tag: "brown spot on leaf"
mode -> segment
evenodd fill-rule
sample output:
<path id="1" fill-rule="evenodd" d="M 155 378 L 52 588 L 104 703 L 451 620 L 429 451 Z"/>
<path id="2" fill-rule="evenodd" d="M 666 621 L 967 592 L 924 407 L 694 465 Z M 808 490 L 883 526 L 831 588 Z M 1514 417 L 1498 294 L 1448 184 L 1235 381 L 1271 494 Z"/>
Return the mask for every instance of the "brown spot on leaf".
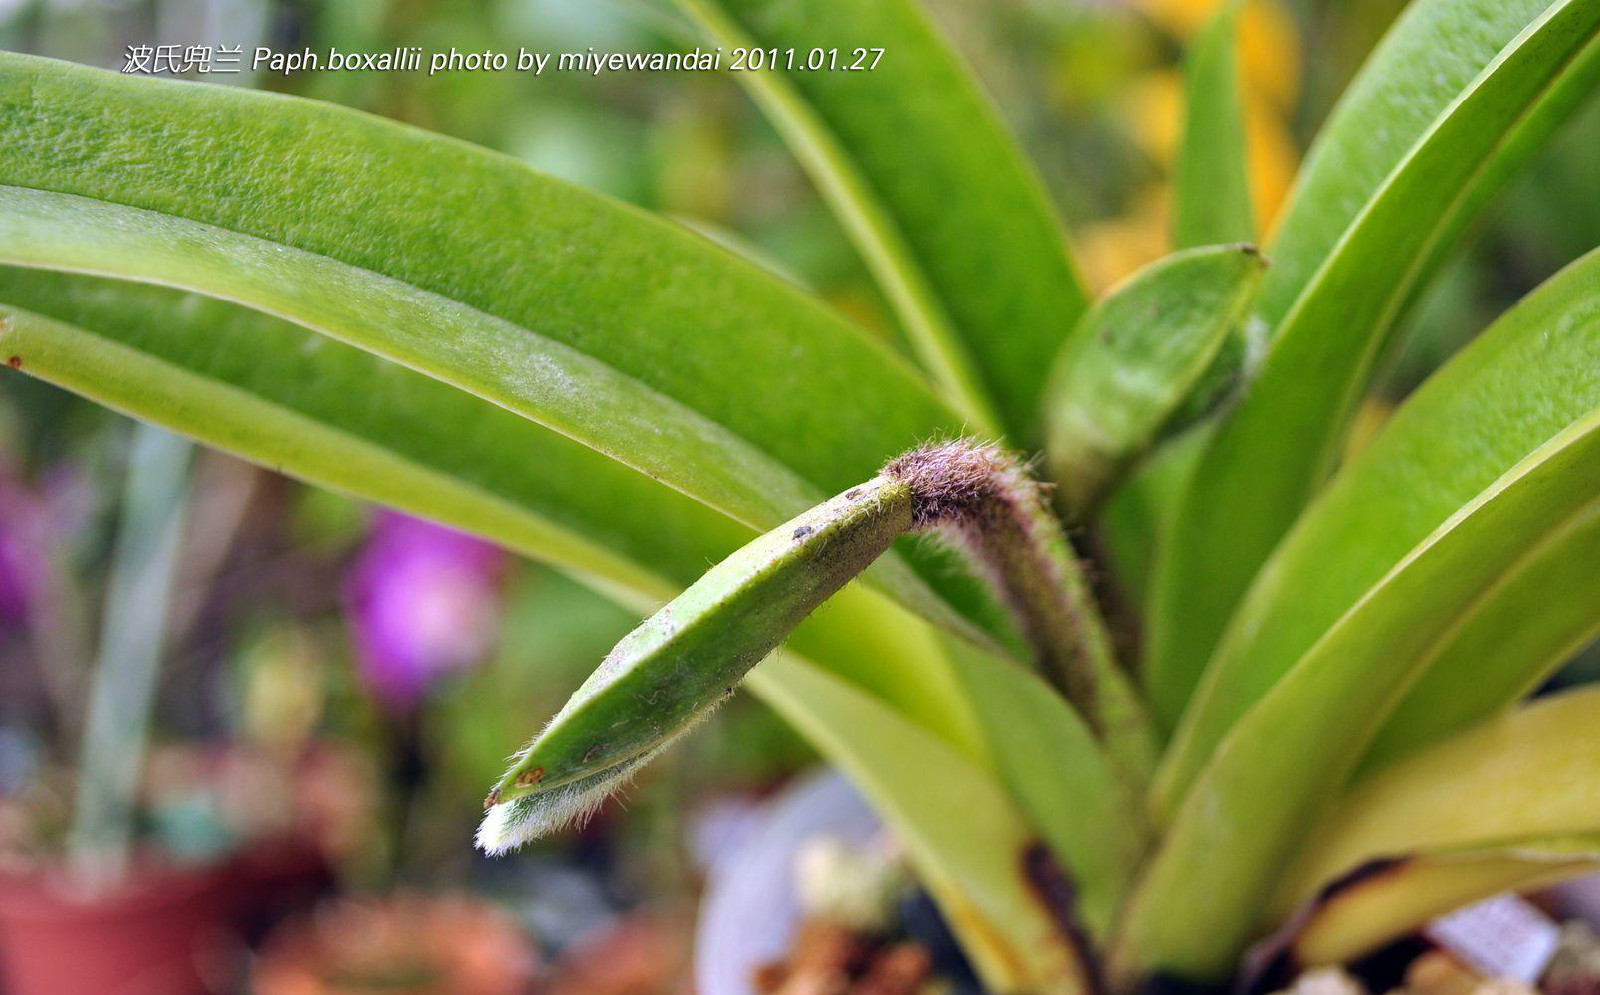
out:
<path id="1" fill-rule="evenodd" d="M 496 787 L 489 792 L 484 801 L 484 810 L 487 811 L 497 804 L 501 795 L 500 789 Z"/>
<path id="2" fill-rule="evenodd" d="M 22 358 L 18 355 L 13 355 L 8 358 L 7 362 L 10 368 L 15 369 L 21 369 L 23 362 Z"/>
<path id="3" fill-rule="evenodd" d="M 1406 857 L 1381 857 L 1366 861 L 1323 887 L 1315 900 L 1315 904 L 1321 904 L 1367 881 L 1387 876 L 1410 862 Z"/>
<path id="4" fill-rule="evenodd" d="M 582 763 L 586 764 L 590 763 L 598 752 L 608 746 L 608 743 L 597 743 L 588 748 L 582 758 Z"/>
<path id="5" fill-rule="evenodd" d="M 516 782 L 517 786 L 522 787 L 530 787 L 538 784 L 543 778 L 545 774 L 545 769 L 541 767 L 538 767 L 525 771 L 518 775 Z"/>

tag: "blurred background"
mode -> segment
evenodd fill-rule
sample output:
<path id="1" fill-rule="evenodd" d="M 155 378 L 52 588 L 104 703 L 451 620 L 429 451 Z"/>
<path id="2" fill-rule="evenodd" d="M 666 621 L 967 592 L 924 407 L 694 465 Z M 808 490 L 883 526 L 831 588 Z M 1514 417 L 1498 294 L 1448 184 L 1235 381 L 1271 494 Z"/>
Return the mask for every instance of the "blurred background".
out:
<path id="1" fill-rule="evenodd" d="M 132 963 L 174 930 L 204 939 L 204 954 L 141 979 L 109 975 L 103 992 L 540 992 L 591 995 L 690 991 L 694 920 L 701 885 L 815 755 L 751 696 L 740 696 L 589 823 L 509 859 L 486 861 L 469 847 L 485 787 L 636 619 L 565 578 L 466 536 L 310 488 L 215 452 L 197 450 L 9 370 L 0 369 L 0 928 L 41 958 Z M 892 344 L 900 335 L 849 243 L 781 143 L 730 77 L 699 74 L 522 75 L 514 73 L 254 75 L 208 78 L 346 104 L 499 149 L 545 171 L 675 218 L 803 283 Z M 1166 251 L 1167 175 L 1180 113 L 1179 54 L 1213 0 L 932 0 L 933 10 L 1029 149 L 1065 217 L 1087 278 L 1100 290 Z M 130 43 L 384 51 L 391 47 L 667 51 L 694 43 L 670 8 L 642 0 L 327 0 L 0 0 L 0 47 L 120 69 Z M 1391 405 L 1512 301 L 1600 240 L 1600 104 L 1594 103 L 1508 191 L 1412 316 L 1360 425 L 1378 425 Z M 1270 220 L 1284 197 L 1310 136 L 1402 0 L 1254 0 L 1242 26 L 1256 216 Z M 40 870 L 75 861 L 122 883 L 71 915 L 50 905 Z M 882 883 L 894 856 L 871 852 L 809 854 L 813 867 Z M 109 655 L 149 661 L 151 722 L 137 722 L 141 684 L 96 681 L 98 662 Z M 97 869 L 94 840 L 122 833 L 129 866 Z M 1600 676 L 1592 650 L 1557 680 Z M 932 920 L 920 936 L 938 959 L 941 930 Z M 926 991 L 925 970 L 903 985 L 873 991 Z"/>

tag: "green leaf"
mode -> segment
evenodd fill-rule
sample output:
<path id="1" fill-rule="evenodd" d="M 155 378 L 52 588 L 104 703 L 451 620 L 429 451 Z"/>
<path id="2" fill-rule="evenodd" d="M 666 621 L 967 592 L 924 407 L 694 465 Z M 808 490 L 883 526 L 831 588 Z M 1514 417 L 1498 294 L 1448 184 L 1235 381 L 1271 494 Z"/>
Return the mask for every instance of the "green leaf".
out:
<path id="1" fill-rule="evenodd" d="M 221 302 L 162 288 L 6 267 L 0 269 L 0 301 L 7 302 L 0 348 L 22 370 L 116 408 L 320 485 L 356 494 L 482 534 L 577 573 L 594 586 L 652 599 L 669 596 L 699 574 L 706 550 L 733 549 L 750 535 L 740 524 L 570 440 L 464 392 L 281 320 Z"/>
<path id="2" fill-rule="evenodd" d="M 1600 460 L 1600 408 L 1553 437 L 1468 503 L 1406 556 L 1304 654 L 1296 665 L 1234 726 L 1181 805 L 1133 900 L 1116 963 L 1124 979 L 1158 971 L 1214 982 L 1225 978 L 1242 950 L 1263 928 L 1264 904 L 1296 846 L 1343 784 L 1393 707 L 1477 597 L 1546 535 L 1600 502 L 1593 483 Z"/>
<path id="3" fill-rule="evenodd" d="M 731 695 L 746 673 L 784 641 L 801 621 L 873 562 L 912 526 L 913 490 L 901 479 L 878 477 L 829 500 L 748 543 L 715 566 L 621 640 L 559 712 L 517 757 L 492 791 L 478 844 L 491 853 L 503 852 L 583 818 L 643 766 Z"/>
<path id="4" fill-rule="evenodd" d="M 1303 163 L 1268 248 L 1275 264 L 1264 285 L 1257 311 L 1270 325 L 1279 324 L 1354 221 L 1434 124 L 1509 43 L 1550 6 L 1551 0 L 1412 0 L 1366 61 L 1319 130 Z"/>
<path id="5" fill-rule="evenodd" d="M 1171 245 L 1179 250 L 1208 245 L 1258 242 L 1251 200 L 1248 150 L 1237 46 L 1238 18 L 1246 0 L 1226 0 L 1199 31 L 1186 52 L 1183 123 L 1172 175 L 1173 208 Z M 1221 345 L 1209 366 L 1167 426 L 1174 433 L 1211 415 L 1253 376 L 1264 349 L 1265 323 L 1240 320 Z"/>
<path id="6" fill-rule="evenodd" d="M 1418 747 L 1499 712 L 1528 695 L 1600 631 L 1600 575 L 1594 566 L 1600 562 L 1600 515 L 1599 511 L 1574 521 L 1535 550 L 1523 566 L 1503 579 L 1464 623 L 1397 708 L 1363 762 L 1363 770 L 1375 768 Z"/>
<path id="7" fill-rule="evenodd" d="M 1095 523 L 1101 554 L 1111 573 L 1120 596 L 1126 599 L 1135 613 L 1146 608 L 1153 582 L 1152 576 L 1172 522 L 1174 510 L 1209 436 L 1208 426 L 1196 426 L 1160 446 L 1132 470 L 1123 483 L 1109 494 Z"/>
<path id="8" fill-rule="evenodd" d="M 1246 136 L 1236 39 L 1238 16 L 1245 0 L 1226 0 L 1192 41 L 1185 59 L 1185 105 L 1183 127 L 1173 171 L 1173 247 L 1179 249 L 1233 242 L 1252 242 L 1257 239 L 1250 197 Z"/>
<path id="9" fill-rule="evenodd" d="M 280 471 L 493 538 L 512 549 L 554 564 L 637 611 L 650 611 L 753 536 L 748 528 L 595 452 L 469 394 L 294 325 L 228 304 L 160 288 L 0 267 L 0 301 L 24 304 L 61 321 L 6 306 L 0 348 L 21 370 Z M 852 587 L 798 629 L 792 643 L 971 752 L 977 735 L 951 676 L 938 666 L 937 644 L 917 620 L 873 591 Z"/>
<path id="10" fill-rule="evenodd" d="M 1059 878 L 1038 839 L 1002 788 L 946 745 L 843 682 L 782 653 L 750 673 L 750 686 L 814 743 L 835 756 L 852 779 L 895 824 L 923 882 L 935 896 L 989 991 L 1000 993 L 1066 995 L 1097 990 L 1082 939 L 1073 934 L 1070 887 Z"/>
<path id="11" fill-rule="evenodd" d="M 1271 689 L 1307 650 L 1423 540 L 1450 520 L 1458 509 L 1552 436 L 1600 404 L 1600 262 L 1599 250 L 1568 267 L 1518 304 L 1416 391 L 1353 462 L 1335 478 L 1270 559 L 1233 618 L 1178 729 L 1155 786 L 1156 811 L 1171 813 L 1234 723 Z M 1581 588 L 1547 593 L 1551 600 L 1586 600 Z M 1441 678 L 1453 687 L 1462 677 Z"/>
<path id="12" fill-rule="evenodd" d="M 1058 505 L 1069 520 L 1081 521 L 1090 516 L 1103 496 L 1154 443 L 1205 374 L 1227 338 L 1239 329 L 1266 266 L 1258 252 L 1251 246 L 1214 246 L 1180 252 L 1142 269 L 1086 313 L 1056 359 L 1045 397 L 1046 451 Z"/>
<path id="13" fill-rule="evenodd" d="M 1513 40 L 1429 127 L 1355 216 L 1277 327 L 1270 353 L 1250 389 L 1211 441 L 1177 514 L 1168 553 L 1161 565 L 1151 626 L 1150 678 L 1159 715 L 1170 724 L 1181 711 L 1238 600 L 1331 467 L 1349 412 L 1364 391 L 1375 360 L 1404 305 L 1417 293 L 1463 226 L 1600 80 L 1600 7 L 1589 0 L 1560 0 Z M 1365 127 L 1380 132 L 1385 118 L 1375 114 Z"/>
<path id="14" fill-rule="evenodd" d="M 170 284 L 247 304 L 365 348 L 517 412 L 640 470 L 757 529 L 766 529 L 873 472 L 884 460 L 917 441 L 955 430 L 959 421 L 892 355 L 793 287 L 676 226 L 537 174 L 504 157 L 347 110 L 239 89 L 140 79 L 6 53 L 0 56 L 0 184 L 0 261 Z M 892 556 L 872 574 L 932 616 L 958 621 Z"/>
<path id="15" fill-rule="evenodd" d="M 798 54 L 836 49 L 844 60 L 859 46 L 881 47 L 882 57 L 870 71 L 748 71 L 735 74 L 784 136 L 840 219 L 892 302 L 922 361 L 948 390 L 977 433 L 1004 428 L 1018 446 L 1033 444 L 1039 399 L 1049 359 L 1087 303 L 1062 231 L 1041 183 L 959 59 L 911 0 L 678 0 L 724 50 L 744 44 Z"/>
<path id="16" fill-rule="evenodd" d="M 1459 851 L 1508 841 L 1600 834 L 1600 780 L 1595 777 L 1595 758 L 1600 756 L 1600 688 L 1585 688 L 1542 699 L 1509 714 L 1479 724 L 1390 765 L 1356 783 L 1303 846 L 1298 864 L 1281 882 L 1273 906 L 1284 917 L 1338 877 L 1370 861 L 1399 855 Z"/>

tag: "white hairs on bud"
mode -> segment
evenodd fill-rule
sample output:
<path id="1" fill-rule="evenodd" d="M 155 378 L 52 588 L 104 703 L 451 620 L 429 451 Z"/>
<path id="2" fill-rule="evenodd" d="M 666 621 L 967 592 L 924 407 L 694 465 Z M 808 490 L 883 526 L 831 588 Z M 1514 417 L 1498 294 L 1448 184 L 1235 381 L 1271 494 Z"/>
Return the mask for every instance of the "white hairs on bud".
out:
<path id="1" fill-rule="evenodd" d="M 611 794 L 624 788 L 639 768 L 655 757 L 662 747 L 657 748 L 589 776 L 570 783 L 493 805 L 485 815 L 476 834 L 475 844 L 488 855 L 500 855 L 516 849 L 540 837 L 556 832 L 570 824 L 584 825 Z"/>
<path id="2" fill-rule="evenodd" d="M 646 751 L 586 777 L 491 806 L 481 822 L 475 837 L 476 846 L 490 856 L 503 855 L 539 838 L 556 832 L 568 826 L 585 824 L 609 797 L 625 788 L 636 773 L 712 713 L 727 695 L 721 699 L 704 708 L 669 737 Z"/>

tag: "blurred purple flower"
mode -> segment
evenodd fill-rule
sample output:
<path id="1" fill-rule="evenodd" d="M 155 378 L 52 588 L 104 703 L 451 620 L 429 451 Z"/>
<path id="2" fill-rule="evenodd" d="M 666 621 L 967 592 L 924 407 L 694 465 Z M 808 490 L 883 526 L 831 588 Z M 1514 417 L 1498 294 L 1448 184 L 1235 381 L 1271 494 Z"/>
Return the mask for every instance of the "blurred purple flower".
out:
<path id="1" fill-rule="evenodd" d="M 396 711 L 411 711 L 440 677 L 480 662 L 494 646 L 499 621 L 499 581 L 503 556 L 495 546 L 459 532 L 391 511 L 379 512 L 367 543 L 346 578 L 345 595 L 348 616 L 356 644 L 361 679 L 382 705 Z"/>

